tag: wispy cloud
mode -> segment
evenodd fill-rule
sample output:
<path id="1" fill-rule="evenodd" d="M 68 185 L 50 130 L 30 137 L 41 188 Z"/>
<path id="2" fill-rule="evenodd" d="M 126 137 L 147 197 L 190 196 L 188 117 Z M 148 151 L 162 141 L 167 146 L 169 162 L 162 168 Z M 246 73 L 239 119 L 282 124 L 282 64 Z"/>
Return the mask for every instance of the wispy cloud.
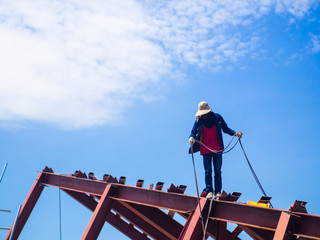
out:
<path id="1" fill-rule="evenodd" d="M 133 1 L 110 1 L 106 3 L 99 1 L 78 4 L 80 3 L 69 1 L 31 1 L 27 2 L 12 1 L 1 6 L 0 43 L 0 64 L 1 68 L 0 79 L 0 119 L 26 119 L 50 122 L 66 127 L 83 127 L 106 123 L 111 123 L 120 117 L 123 111 L 130 103 L 132 99 L 140 98 L 147 94 L 146 89 L 159 80 L 161 76 L 167 73 L 170 66 L 170 58 L 158 44 L 153 43 L 150 39 L 153 29 L 147 21 L 140 5 Z"/>
<path id="2" fill-rule="evenodd" d="M 121 119 L 123 112 L 133 101 L 151 99 L 158 95 L 152 90 L 163 83 L 165 76 L 174 75 L 173 69 L 185 64 L 214 69 L 219 69 L 246 56 L 254 56 L 259 45 L 260 36 L 256 33 L 242 31 L 275 8 L 277 13 L 289 12 L 292 17 L 301 18 L 316 1 L 307 0 L 265 0 L 211 1 L 207 0 L 191 1 L 151 1 L 117 0 L 80 2 L 72 0 L 62 1 L 22 1 L 13 0 L 0 2 L 0 120 L 10 121 L 31 120 L 52 123 L 67 128 L 78 128 L 104 124 L 112 124 Z"/>
<path id="3" fill-rule="evenodd" d="M 311 35 L 311 43 L 310 52 L 312 53 L 316 53 L 320 52 L 320 35 Z"/>
<path id="4" fill-rule="evenodd" d="M 317 3 L 317 1 L 311 0 L 277 0 L 275 1 L 276 7 L 276 12 L 280 13 L 284 12 L 288 12 L 294 16 L 298 18 L 301 18 L 310 10 L 311 6 L 312 6 Z"/>

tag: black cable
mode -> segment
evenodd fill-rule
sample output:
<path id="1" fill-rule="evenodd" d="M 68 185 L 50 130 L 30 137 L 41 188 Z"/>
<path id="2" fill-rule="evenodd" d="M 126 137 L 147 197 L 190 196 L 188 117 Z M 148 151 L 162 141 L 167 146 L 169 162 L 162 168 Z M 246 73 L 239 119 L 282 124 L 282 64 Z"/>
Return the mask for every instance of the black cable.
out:
<path id="1" fill-rule="evenodd" d="M 264 195 L 264 196 L 268 196 L 267 195 L 262 186 L 255 172 L 254 171 L 252 166 L 246 154 L 241 141 L 239 138 L 239 142 L 245 157 L 252 173 L 260 189 Z M 270 205 L 273 209 L 273 206 L 270 201 Z"/>
<path id="2" fill-rule="evenodd" d="M 205 233 L 206 235 L 205 231 L 204 222 L 202 214 L 202 211 L 200 203 L 200 199 L 198 187 L 196 172 L 194 157 L 193 149 L 193 145 L 191 145 L 191 150 L 192 158 L 193 166 L 195 181 L 196 185 L 197 197 L 199 209 L 200 210 L 201 222 L 204 236 L 203 236 L 205 240 Z"/>

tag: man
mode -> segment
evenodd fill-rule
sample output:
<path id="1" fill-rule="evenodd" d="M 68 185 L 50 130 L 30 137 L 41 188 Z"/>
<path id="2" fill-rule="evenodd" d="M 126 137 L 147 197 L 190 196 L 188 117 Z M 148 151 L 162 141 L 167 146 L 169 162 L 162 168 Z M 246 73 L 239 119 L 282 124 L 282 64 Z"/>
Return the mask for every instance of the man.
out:
<path id="1" fill-rule="evenodd" d="M 207 193 L 207 198 L 213 198 L 212 170 L 212 164 L 213 162 L 214 169 L 215 197 L 219 198 L 221 194 L 222 184 L 221 170 L 222 164 L 222 152 L 218 153 L 214 153 L 202 145 L 195 141 L 196 140 L 200 141 L 209 148 L 215 151 L 220 151 L 224 149 L 222 134 L 221 130 L 226 133 L 232 136 L 235 135 L 240 138 L 242 137 L 242 132 L 239 131 L 237 132 L 229 128 L 224 120 L 220 114 L 212 112 L 212 108 L 210 108 L 207 102 L 204 101 L 199 103 L 198 108 L 196 115 L 196 120 L 193 127 L 189 138 L 189 142 L 194 152 L 200 151 L 200 153 L 203 157 L 203 161 L 205 172 L 205 182 L 206 186 L 205 190 Z M 191 151 L 190 147 L 189 154 Z"/>

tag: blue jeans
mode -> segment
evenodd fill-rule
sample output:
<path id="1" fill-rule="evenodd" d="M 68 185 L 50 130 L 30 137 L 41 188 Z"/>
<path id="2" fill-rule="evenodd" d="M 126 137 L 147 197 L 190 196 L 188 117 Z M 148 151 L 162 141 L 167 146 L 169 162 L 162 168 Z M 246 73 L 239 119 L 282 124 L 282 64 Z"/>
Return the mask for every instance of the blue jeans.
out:
<path id="1" fill-rule="evenodd" d="M 208 193 L 213 192 L 212 175 L 212 162 L 214 167 L 214 172 L 215 194 L 220 193 L 221 193 L 222 185 L 221 169 L 222 165 L 222 154 L 208 153 L 210 154 L 204 154 L 203 156 L 203 160 L 205 172 L 205 181 L 206 187 L 205 191 Z"/>

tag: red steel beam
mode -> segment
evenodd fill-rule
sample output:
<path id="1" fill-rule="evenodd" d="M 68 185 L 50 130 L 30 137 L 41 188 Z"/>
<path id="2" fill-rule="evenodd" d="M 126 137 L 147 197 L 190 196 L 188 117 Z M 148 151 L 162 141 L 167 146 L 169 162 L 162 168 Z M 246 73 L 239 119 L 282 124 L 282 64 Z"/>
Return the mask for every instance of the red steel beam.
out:
<path id="1" fill-rule="evenodd" d="M 77 192 L 69 190 L 63 190 L 64 192 L 76 200 L 84 206 L 86 207 L 93 212 L 95 209 L 98 203 L 90 196 L 84 193 Z"/>
<path id="2" fill-rule="evenodd" d="M 221 220 L 228 222 L 232 222 L 237 224 L 246 226 L 251 227 L 260 228 L 271 231 L 275 231 L 282 212 L 281 210 L 254 206 L 248 205 L 241 203 L 230 202 L 220 201 L 215 201 L 212 206 L 212 210 L 210 214 L 210 218 Z M 320 216 L 297 212 L 292 212 L 296 216 L 292 234 L 309 238 L 320 238 Z"/>
<path id="3" fill-rule="evenodd" d="M 232 235 L 233 234 L 236 236 L 238 236 L 243 230 L 239 225 L 232 231 Z"/>
<path id="4" fill-rule="evenodd" d="M 125 235 L 131 239 L 136 240 L 142 239 L 151 240 L 143 234 L 134 228 L 134 226 L 129 224 L 121 219 L 119 215 L 116 215 L 111 212 L 107 215 L 106 221 Z M 98 203 L 91 197 L 83 193 L 75 192 L 68 190 L 64 190 L 67 194 L 79 202 L 90 210 L 94 211 Z M 113 209 L 129 221 L 134 223 L 137 227 L 144 230 L 148 227 L 146 222 L 141 223 L 142 220 L 125 212 L 124 207 L 116 201 L 113 204 Z M 147 232 L 151 235 L 156 237 L 156 239 L 165 239 L 159 232 L 156 233 L 157 229 L 147 229 Z"/>
<path id="5" fill-rule="evenodd" d="M 34 183 L 25 200 L 21 208 L 20 213 L 16 220 L 16 224 L 14 232 L 11 239 L 14 240 L 18 239 L 19 236 L 29 217 L 41 194 L 44 188 L 41 184 L 43 180 L 45 174 L 43 173 L 39 173 Z M 11 235 L 14 223 L 13 223 L 5 238 L 5 240 L 9 240 Z"/>
<path id="6" fill-rule="evenodd" d="M 279 220 L 278 223 L 274 236 L 273 240 L 280 240 L 284 239 L 285 234 L 290 220 L 290 214 L 286 213 L 287 212 L 282 212 Z"/>
<path id="7" fill-rule="evenodd" d="M 175 220 L 159 209 L 147 206 L 132 203 L 128 203 L 122 202 L 121 203 L 132 211 L 137 215 L 139 216 L 156 228 L 168 237 L 168 238 L 173 239 L 177 239 L 179 236 L 183 228 L 183 226 Z"/>
<path id="8" fill-rule="evenodd" d="M 149 235 L 154 239 L 169 240 L 173 238 L 170 238 L 161 231 L 160 230 L 160 229 L 153 226 L 146 221 L 144 219 L 137 215 L 128 208 L 116 201 L 115 201 L 113 206 L 113 210 L 117 212 L 118 214 L 126 219 L 132 224 L 136 226 L 148 235 Z"/>
<path id="9" fill-rule="evenodd" d="M 111 185 L 107 185 L 98 204 L 95 209 L 91 219 L 81 239 L 82 240 L 88 240 L 97 239 L 104 224 L 106 220 L 107 216 L 111 209 L 113 201 L 108 197 L 114 193 L 114 187 Z"/>
<path id="10" fill-rule="evenodd" d="M 116 215 L 111 212 L 110 211 L 109 216 L 110 224 L 114 227 L 120 231 L 129 238 L 133 240 L 151 240 L 147 236 L 139 231 L 132 225 L 127 223 L 120 218 L 120 215 Z"/>
<path id="11" fill-rule="evenodd" d="M 293 216 L 294 218 L 294 234 L 297 236 L 306 237 L 306 238 L 310 237 L 314 237 L 320 239 L 320 224 L 319 217 L 320 216 L 303 213 L 299 213 L 293 212 L 292 218 Z"/>
<path id="12" fill-rule="evenodd" d="M 269 239 L 273 239 L 274 233 L 275 232 L 263 229 L 250 227 L 242 225 L 239 225 L 239 227 L 243 229 L 249 236 L 256 240 L 262 240 Z"/>
<path id="13" fill-rule="evenodd" d="M 120 216 L 121 215 L 116 215 L 111 212 L 110 212 L 108 216 L 109 221 L 111 225 L 117 229 L 129 238 L 133 240 L 151 240 L 146 235 L 137 230 L 134 226 L 134 225 L 129 224 L 121 219 Z"/>
<path id="14" fill-rule="evenodd" d="M 197 198 L 193 196 L 189 196 L 181 194 L 173 193 L 169 193 L 161 191 L 153 190 L 113 183 L 108 183 L 101 181 L 81 178 L 77 178 L 72 176 L 60 175 L 52 173 L 44 173 L 46 177 L 42 184 L 46 185 L 58 187 L 59 186 L 63 189 L 75 191 L 101 196 L 107 184 L 111 184 L 117 188 L 117 194 L 111 198 L 118 200 L 120 200 L 149 206 L 159 208 L 172 210 L 178 212 L 184 212 L 189 211 L 194 209 L 197 204 Z"/>
<path id="15" fill-rule="evenodd" d="M 213 238 L 216 239 L 217 231 L 217 221 L 212 219 L 209 219 L 207 230 L 207 234 Z M 227 239 L 230 240 L 241 240 L 241 239 L 237 237 L 240 233 L 242 230 L 242 228 L 238 235 L 237 236 L 237 231 L 240 231 L 238 230 L 235 232 L 234 233 L 235 229 L 233 232 L 230 232 L 228 229 L 227 232 Z M 189 217 L 189 215 L 187 214 L 181 214 L 180 212 L 180 214 L 183 218 L 188 219 Z"/>
<path id="16" fill-rule="evenodd" d="M 207 199 L 201 198 L 200 201 L 201 213 L 199 207 L 197 207 L 193 213 L 192 213 L 187 221 L 183 230 L 179 238 L 179 240 L 198 240 L 203 238 L 203 234 L 202 223 L 201 214 L 205 212 L 209 208 L 205 208 L 207 201 Z"/>
<path id="17" fill-rule="evenodd" d="M 217 231 L 216 240 L 224 240 L 228 239 L 227 236 L 227 223 L 222 221 L 217 221 Z"/>
<path id="18" fill-rule="evenodd" d="M 215 219 L 251 227 L 261 228 L 272 231 L 276 230 L 277 224 L 281 214 L 282 210 L 276 209 L 265 208 L 234 202 L 218 201 L 214 200 L 210 217 Z M 197 198 L 192 196 L 164 192 L 140 188 L 118 184 L 113 184 L 117 189 L 117 193 L 113 198 L 118 200 L 140 204 L 160 208 L 172 210 L 181 213 L 183 213 L 194 209 L 197 204 Z M 60 175 L 60 184 L 62 188 L 98 195 L 102 195 L 103 190 L 107 183 L 101 181 L 97 181 L 86 179 L 81 179 L 73 177 Z M 299 236 L 320 238 L 319 225 L 320 227 L 320 216 L 316 216 L 302 213 L 293 213 L 296 215 L 300 216 L 295 223 L 294 234 Z M 45 173 L 47 179 L 44 184 L 55 186 L 58 186 L 58 175 L 50 173 Z"/>
<path id="19" fill-rule="evenodd" d="M 237 224 L 267 229 L 270 230 L 275 230 L 277 225 L 278 219 L 280 218 L 281 212 L 280 210 L 260 207 L 258 207 L 241 203 L 228 202 L 224 201 L 215 201 L 212 205 L 212 210 L 210 214 L 210 218 L 221 220 L 228 222 L 233 222 Z"/>
<path id="20" fill-rule="evenodd" d="M 113 207 L 114 210 L 138 227 L 143 231 L 147 233 L 151 236 L 156 239 L 177 239 L 183 227 L 182 225 L 170 217 L 159 209 L 142 205 L 132 203 L 128 203 L 120 201 L 115 201 Z M 101 198 L 98 196 L 94 196 L 98 199 Z"/>
<path id="21" fill-rule="evenodd" d="M 209 219 L 209 221 L 207 229 L 207 234 L 213 238 L 216 239 L 217 237 L 217 228 L 218 230 L 217 221 L 215 220 Z M 235 233 L 231 232 L 230 231 L 226 229 L 226 239 L 231 240 L 241 240 Z"/>

